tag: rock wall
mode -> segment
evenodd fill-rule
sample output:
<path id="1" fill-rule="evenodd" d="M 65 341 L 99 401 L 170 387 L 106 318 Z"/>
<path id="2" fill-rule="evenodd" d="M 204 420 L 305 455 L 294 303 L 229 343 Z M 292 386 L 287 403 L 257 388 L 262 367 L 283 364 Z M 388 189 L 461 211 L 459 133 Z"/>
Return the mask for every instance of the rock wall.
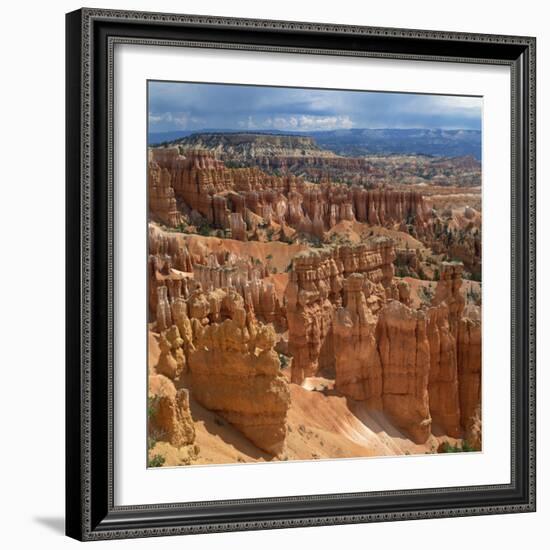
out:
<path id="1" fill-rule="evenodd" d="M 345 246 L 303 254 L 295 259 L 286 298 L 289 327 L 289 349 L 293 359 L 292 381 L 301 385 L 307 377 L 320 375 L 330 359 L 323 356 L 323 349 L 329 349 L 334 361 L 335 389 L 354 400 L 368 400 L 371 406 L 381 408 L 417 443 L 425 442 L 431 432 L 432 421 L 445 433 L 456 438 L 476 430 L 480 423 L 481 324 L 479 318 L 479 308 L 470 305 L 465 314 L 462 292 L 462 265 L 455 263 L 444 263 L 431 305 L 417 310 L 411 307 L 410 288 L 405 280 L 393 280 L 389 266 L 395 255 L 390 241 L 376 240 L 370 243 L 353 247 Z M 470 438 L 479 440 L 479 433 Z"/>
<path id="2" fill-rule="evenodd" d="M 363 285 L 376 286 L 376 292 L 369 291 L 370 304 L 375 311 L 381 300 L 392 293 L 393 261 L 395 256 L 391 239 L 377 238 L 358 245 L 346 245 L 314 250 L 295 256 L 293 260 L 291 274 L 285 295 L 288 329 L 289 350 L 293 358 L 292 381 L 301 385 L 305 378 L 317 375 L 320 370 L 334 367 L 338 361 L 333 342 L 333 322 L 334 312 L 343 302 L 343 282 L 353 274 L 359 274 Z M 342 323 L 346 324 L 344 312 L 340 312 Z"/>
<path id="3" fill-rule="evenodd" d="M 481 399 L 481 364 L 482 354 L 481 342 L 482 338 L 481 323 L 481 311 L 479 306 L 468 305 L 465 309 L 458 330 L 458 362 L 459 392 L 461 419 L 461 426 L 471 440 L 471 444 L 480 444 L 481 434 L 474 434 L 478 429 L 477 425 L 480 421 L 481 413 L 480 407 Z"/>
<path id="4" fill-rule="evenodd" d="M 172 381 L 160 374 L 154 374 L 149 377 L 148 389 L 149 401 L 149 437 L 155 441 L 166 441 L 178 448 L 192 444 L 195 440 L 195 430 L 189 407 L 189 392 L 185 389 L 176 389 Z"/>
<path id="5" fill-rule="evenodd" d="M 456 336 L 452 333 L 449 320 L 449 309 L 445 303 L 431 308 L 428 311 L 428 333 L 430 348 L 430 369 L 429 384 L 430 406 L 432 417 L 447 434 L 453 437 L 460 437 L 461 431 L 459 398 L 458 389 L 457 350 Z"/>
<path id="6" fill-rule="evenodd" d="M 180 155 L 177 147 L 150 149 L 151 160 L 149 172 L 150 183 L 158 180 L 158 166 L 166 175 L 165 182 L 168 186 L 162 193 L 172 193 L 192 211 L 196 211 L 215 227 L 230 230 L 233 239 L 246 240 L 248 232 L 253 229 L 253 222 L 249 219 L 251 214 L 267 223 L 274 221 L 281 225 L 286 224 L 296 230 L 323 238 L 326 232 L 340 222 L 356 220 L 374 225 L 391 226 L 408 223 L 414 225 L 417 236 L 428 235 L 432 232 L 431 212 L 427 207 L 421 194 L 416 191 L 398 191 L 390 189 L 369 190 L 356 185 L 352 186 L 325 181 L 315 184 L 306 182 L 301 178 L 288 173 L 283 176 L 270 175 L 256 167 L 230 168 L 216 158 L 212 152 L 197 150 L 186 151 L 184 156 Z"/>
<path id="7" fill-rule="evenodd" d="M 405 430 L 416 443 L 423 443 L 428 439 L 431 429 L 431 420 L 428 389 L 428 384 L 430 369 L 430 349 L 427 331 L 427 318 L 424 311 L 416 311 L 393 299 L 380 311 L 377 333 L 378 346 L 382 368 L 383 386 L 383 408 L 392 418 L 397 426 Z"/>
<path id="8" fill-rule="evenodd" d="M 251 308 L 257 319 L 267 323 L 274 323 L 278 330 L 286 330 L 286 313 L 282 303 L 275 291 L 274 284 L 265 278 L 269 275 L 266 265 L 255 263 L 231 253 L 219 255 L 207 252 L 191 254 L 187 246 L 184 236 L 173 233 L 166 233 L 151 225 L 149 229 L 149 316 L 151 321 L 156 321 L 158 331 L 166 330 L 172 323 L 170 304 L 181 298 L 187 299 L 193 291 L 200 287 L 204 291 L 209 292 L 218 289 L 229 289 L 235 291 L 242 296 L 246 307 Z"/>
<path id="9" fill-rule="evenodd" d="M 148 179 L 148 198 L 150 217 L 161 222 L 170 227 L 175 227 L 181 223 L 182 217 L 178 210 L 174 190 L 171 184 L 171 176 L 169 170 L 165 168 L 161 168 L 156 162 L 149 162 Z"/>
<path id="10" fill-rule="evenodd" d="M 367 301 L 364 291 L 366 281 L 364 274 L 352 273 L 344 282 L 344 306 L 336 308 L 334 319 L 335 386 L 336 390 L 356 400 L 369 400 L 373 406 L 380 407 L 382 392 L 382 368 L 377 343 L 376 330 L 378 319 L 367 305 Z"/>
<path id="11" fill-rule="evenodd" d="M 258 447 L 276 456 L 283 451 L 286 434 L 286 416 L 290 402 L 288 384 L 281 372 L 278 356 L 274 350 L 275 334 L 271 326 L 258 324 L 251 316 L 246 314 L 242 298 L 235 294 L 228 298 L 227 310 L 230 316 L 218 323 L 204 323 L 204 319 L 193 318 L 194 349 L 188 354 L 192 392 L 196 400 L 207 408 L 218 413 L 236 427 Z"/>
<path id="12" fill-rule="evenodd" d="M 292 375 L 292 382 L 300 384 L 308 377 L 315 376 L 321 367 L 333 359 L 330 355 L 322 357 L 321 353 L 325 342 L 331 335 L 333 308 L 330 296 L 335 301 L 339 300 L 343 267 L 341 263 L 336 261 L 332 253 L 328 249 L 303 253 L 293 257 L 291 276 L 285 292 L 285 299 L 288 328 L 288 347 L 293 358 Z"/>
<path id="13" fill-rule="evenodd" d="M 251 308 L 247 308 L 243 299 L 236 291 L 218 289 L 205 293 L 198 287 L 185 299 L 181 297 L 169 303 L 165 296 L 159 303 L 170 313 L 164 315 L 168 327 L 163 329 L 157 320 L 156 325 L 160 354 L 149 381 L 150 399 L 154 399 L 156 408 L 151 418 L 150 428 L 158 440 L 167 441 L 177 447 L 191 444 L 194 437 L 188 426 L 193 427 L 189 406 L 188 387 L 194 399 L 208 409 L 221 415 L 261 449 L 274 455 L 281 453 L 284 448 L 286 433 L 286 417 L 290 402 L 288 383 L 281 370 L 278 354 L 274 350 L 276 336 L 272 326 L 263 324 L 257 321 Z"/>

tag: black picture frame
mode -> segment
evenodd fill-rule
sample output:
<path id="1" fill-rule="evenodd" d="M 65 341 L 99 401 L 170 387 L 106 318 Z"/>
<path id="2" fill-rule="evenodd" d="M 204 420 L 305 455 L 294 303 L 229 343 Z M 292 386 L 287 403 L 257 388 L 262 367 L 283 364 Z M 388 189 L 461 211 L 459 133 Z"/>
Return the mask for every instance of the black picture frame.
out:
<path id="1" fill-rule="evenodd" d="M 263 529 L 535 511 L 535 460 L 535 38 L 261 20 L 90 9 L 82 9 L 66 15 L 66 487 L 66 534 L 80 540 L 92 540 L 240 530 Z M 502 485 L 322 495 L 163 505 L 114 506 L 113 496 L 113 253 L 112 109 L 113 45 L 117 43 L 164 44 L 288 52 L 495 64 L 510 66 L 512 78 L 511 147 L 512 240 L 511 259 L 512 345 L 511 484 Z"/>

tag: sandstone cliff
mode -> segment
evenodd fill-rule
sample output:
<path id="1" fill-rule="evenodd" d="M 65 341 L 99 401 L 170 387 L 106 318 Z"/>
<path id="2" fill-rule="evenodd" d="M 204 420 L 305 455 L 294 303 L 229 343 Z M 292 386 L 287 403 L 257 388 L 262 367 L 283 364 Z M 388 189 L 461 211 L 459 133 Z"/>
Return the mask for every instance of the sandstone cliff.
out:
<path id="1" fill-rule="evenodd" d="M 391 239 L 375 236 L 355 245 L 344 244 L 321 247 L 294 254 L 287 273 L 281 273 L 282 290 L 266 265 L 231 251 L 230 240 L 223 246 L 224 240 L 168 233 L 151 224 L 149 235 L 150 328 L 156 335 L 159 353 L 150 383 L 163 389 L 152 392 L 161 411 L 153 426 L 170 445 L 191 446 L 189 398 L 179 390 L 189 390 L 192 400 L 223 418 L 269 456 L 283 456 L 287 439 L 287 416 L 290 405 L 289 377 L 294 386 L 317 387 L 308 381 L 317 377 L 334 380 L 334 391 L 350 402 L 361 402 L 391 419 L 394 425 L 418 445 L 427 443 L 433 428 L 449 437 L 467 440 L 472 448 L 481 449 L 481 323 L 479 306 L 466 305 L 462 285 L 463 265 L 457 262 L 439 263 L 440 281 L 429 282 L 432 298 L 419 303 L 406 279 L 395 278 L 396 249 Z M 240 250 L 259 243 L 240 242 Z"/>
<path id="2" fill-rule="evenodd" d="M 275 333 L 271 327 L 259 324 L 245 312 L 243 299 L 234 294 L 224 297 L 227 301 L 227 318 L 221 322 L 205 324 L 193 317 L 194 348 L 189 354 L 192 392 L 197 401 L 207 408 L 220 414 L 236 427 L 261 449 L 275 455 L 283 451 L 286 434 L 286 416 L 290 399 L 288 385 L 280 370 L 279 358 L 273 349 L 275 342 Z"/>
<path id="3" fill-rule="evenodd" d="M 352 273 L 344 282 L 344 306 L 336 309 L 334 320 L 335 384 L 335 388 L 343 394 L 357 400 L 369 400 L 371 405 L 380 407 L 382 392 L 382 367 L 378 350 L 376 331 L 378 319 L 368 306 L 364 290 L 366 281 L 364 275 L 357 273 Z"/>
<path id="4" fill-rule="evenodd" d="M 379 317 L 378 332 L 377 337 L 383 376 L 383 402 L 384 410 L 389 413 L 397 425 L 407 431 L 415 442 L 423 442 L 428 438 L 431 428 L 431 419 L 429 403 L 428 384 L 430 369 L 430 350 L 427 332 L 427 320 L 424 311 L 414 311 L 397 301 L 391 301 L 382 310 Z"/>
<path id="5" fill-rule="evenodd" d="M 159 357 L 154 367 L 155 375 L 150 378 L 150 393 L 157 401 L 157 409 L 152 422 L 153 429 L 161 434 L 157 439 L 170 442 L 174 446 L 190 445 L 187 427 L 189 422 L 187 388 L 198 403 L 222 416 L 239 430 L 258 447 L 275 456 L 283 450 L 286 434 L 286 415 L 289 404 L 289 386 L 281 371 L 279 358 L 274 349 L 276 338 L 273 328 L 257 321 L 253 309 L 234 288 L 202 290 L 199 283 L 187 296 L 169 297 L 165 286 L 157 287 L 159 295 L 155 328 L 158 332 Z"/>
<path id="6" fill-rule="evenodd" d="M 391 285 L 393 270 L 394 251 L 390 239 L 378 238 L 363 244 L 352 246 L 345 245 L 315 250 L 295 256 L 292 266 L 291 276 L 285 295 L 289 336 L 289 349 L 293 357 L 292 381 L 301 385 L 305 378 L 317 375 L 320 369 L 334 367 L 336 354 L 333 345 L 333 321 L 334 309 L 343 303 L 343 281 L 353 274 L 362 274 L 362 285 L 376 285 L 376 291 L 369 294 L 370 304 L 375 310 L 386 295 L 392 292 Z M 341 313 L 343 324 L 345 315 Z"/>
<path id="7" fill-rule="evenodd" d="M 413 225 L 418 236 L 431 235 L 433 220 L 421 194 L 416 191 L 402 191 L 387 189 L 368 190 L 362 187 L 323 181 L 317 184 L 307 182 L 289 173 L 283 176 L 271 175 L 255 167 L 229 168 L 211 152 L 200 150 L 185 151 L 185 156 L 180 155 L 178 147 L 152 149 L 149 176 L 150 187 L 160 196 L 154 200 L 155 212 L 167 212 L 157 216 L 168 225 L 176 225 L 177 220 L 170 215 L 175 204 L 173 197 L 179 199 L 188 209 L 201 215 L 214 227 L 228 230 L 235 239 L 244 240 L 259 222 L 268 224 L 274 222 L 280 225 L 286 224 L 297 231 L 323 238 L 325 233 L 340 222 L 356 220 L 374 225 L 391 226 L 407 222 Z"/>
<path id="8" fill-rule="evenodd" d="M 176 389 L 173 383 L 162 374 L 149 376 L 149 434 L 156 441 L 166 441 L 177 448 L 192 444 L 195 439 L 195 431 L 189 407 L 189 395 L 186 389 Z"/>
<path id="9" fill-rule="evenodd" d="M 390 240 L 377 239 L 357 246 L 342 246 L 302 254 L 295 258 L 286 296 L 289 350 L 293 358 L 292 381 L 300 385 L 309 377 L 317 376 L 334 366 L 336 390 L 355 400 L 367 400 L 373 407 L 382 407 L 418 444 L 428 439 L 433 419 L 443 431 L 453 437 L 459 437 L 474 424 L 480 401 L 480 323 L 476 319 L 476 309 L 470 309 L 467 317 L 463 317 L 464 298 L 461 292 L 462 266 L 456 263 L 443 263 L 431 306 L 418 310 L 412 309 L 409 285 L 404 281 L 394 282 L 392 262 L 396 256 Z"/>
<path id="10" fill-rule="evenodd" d="M 148 197 L 150 214 L 152 219 L 156 219 L 164 223 L 170 227 L 174 227 L 181 223 L 182 219 L 181 214 L 178 212 L 174 189 L 171 184 L 171 176 L 169 170 L 162 168 L 154 161 L 150 161 L 148 175 Z"/>
<path id="11" fill-rule="evenodd" d="M 471 445 L 477 448 L 481 447 L 481 363 L 481 312 L 479 306 L 466 306 L 458 331 L 458 365 L 461 424 Z"/>

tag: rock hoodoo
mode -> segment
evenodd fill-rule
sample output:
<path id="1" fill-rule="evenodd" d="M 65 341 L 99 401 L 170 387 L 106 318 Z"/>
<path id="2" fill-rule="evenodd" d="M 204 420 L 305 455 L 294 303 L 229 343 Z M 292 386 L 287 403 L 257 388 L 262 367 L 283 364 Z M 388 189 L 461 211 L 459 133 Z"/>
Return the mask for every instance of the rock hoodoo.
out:
<path id="1" fill-rule="evenodd" d="M 257 323 L 251 316 L 246 314 L 243 301 L 235 295 L 231 295 L 228 311 L 231 315 L 222 322 L 203 325 L 194 320 L 195 348 L 189 355 L 192 391 L 197 401 L 209 409 L 218 413 L 236 427 L 261 449 L 277 456 L 283 449 L 286 435 L 286 416 L 290 401 L 288 383 L 281 373 L 278 355 L 274 352 L 275 334 L 271 327 Z"/>
<path id="2" fill-rule="evenodd" d="M 150 205 L 152 215 L 170 226 L 178 225 L 179 219 L 171 214 L 175 205 L 174 196 L 202 216 L 214 227 L 230 231 L 233 239 L 246 240 L 248 231 L 253 229 L 260 219 L 268 223 L 274 221 L 280 225 L 285 224 L 299 231 L 321 237 L 339 222 L 356 220 L 374 225 L 390 225 L 409 220 L 414 224 L 417 235 L 430 234 L 432 221 L 421 194 L 416 191 L 376 190 L 325 181 L 318 184 L 309 183 L 291 174 L 282 176 L 270 175 L 255 167 L 229 168 L 210 152 L 198 150 L 186 151 L 186 156 L 180 155 L 178 148 L 152 149 L 149 170 L 150 189 L 159 196 Z"/>
<path id="3" fill-rule="evenodd" d="M 444 264 L 431 306 L 418 310 L 411 309 L 410 291 L 406 282 L 392 282 L 394 247 L 388 239 L 375 239 L 368 245 L 336 247 L 330 250 L 316 251 L 295 257 L 291 277 L 285 296 L 289 331 L 289 348 L 293 358 L 292 381 L 298 384 L 332 366 L 335 370 L 335 388 L 343 394 L 357 400 L 367 400 L 374 406 L 382 407 L 416 442 L 425 441 L 430 434 L 432 419 L 447 433 L 457 438 L 471 424 L 480 400 L 476 367 L 480 367 L 478 322 L 469 318 L 463 318 L 464 299 L 460 292 L 462 265 L 454 263 Z M 475 318 L 474 309 L 469 314 Z"/>
<path id="4" fill-rule="evenodd" d="M 318 148 L 313 140 L 300 136 L 257 136 L 251 148 L 250 137 L 236 135 L 222 138 L 219 146 L 203 135 L 172 146 L 155 147 L 149 151 L 148 176 L 149 220 L 147 269 L 149 346 L 149 436 L 157 442 L 149 449 L 151 457 L 166 447 L 185 463 L 195 463 L 206 426 L 218 425 L 235 447 L 253 448 L 257 456 L 287 459 L 305 441 L 307 458 L 340 456 L 336 433 L 347 432 L 355 454 L 357 439 L 374 437 L 365 423 L 372 418 L 388 440 L 392 432 L 421 452 L 437 449 L 442 437 L 481 450 L 481 221 L 478 204 L 459 208 L 449 198 L 447 171 L 459 160 L 400 158 L 346 158 Z M 393 186 L 388 179 L 400 169 L 443 181 L 437 190 L 415 184 L 414 178 Z M 471 189 L 477 179 L 464 159 L 463 172 Z M 320 415 L 307 427 L 300 423 L 300 414 Z M 335 419 L 321 407 L 328 403 L 343 415 Z M 383 185 L 371 185 L 369 178 L 383 171 Z M 320 440 L 337 454 L 322 454 Z M 360 171 L 356 179 L 331 177 Z M 468 202 L 475 196 L 460 190 Z"/>
<path id="5" fill-rule="evenodd" d="M 343 394 L 357 400 L 369 400 L 372 405 L 380 407 L 383 381 L 382 376 L 382 368 L 376 338 L 377 317 L 369 307 L 367 303 L 367 298 L 371 285 L 364 275 L 359 273 L 352 273 L 344 282 L 344 305 L 336 309 L 334 319 L 335 382 L 335 388 Z M 364 289 L 368 289 L 366 296 Z"/>
<path id="6" fill-rule="evenodd" d="M 378 334 L 378 344 L 383 375 L 383 406 L 398 426 L 406 430 L 415 442 L 425 442 L 430 433 L 431 423 L 428 388 L 430 368 L 430 351 L 427 333 L 427 320 L 424 311 L 414 311 L 397 301 L 391 301 L 382 310 L 379 317 Z"/>
<path id="7" fill-rule="evenodd" d="M 443 263 L 431 302 L 414 309 L 408 282 L 394 277 L 395 248 L 390 238 L 376 237 L 356 245 L 338 245 L 314 249 L 293 256 L 283 299 L 277 294 L 264 266 L 225 253 L 221 256 L 201 249 L 191 253 L 184 238 L 151 229 L 150 236 L 150 284 L 157 295 L 152 312 L 159 335 L 160 355 L 156 373 L 172 380 L 176 387 L 187 385 L 196 400 L 210 410 L 217 412 L 266 452 L 281 454 L 286 436 L 285 420 L 289 405 L 288 381 L 281 373 L 279 357 L 274 350 L 278 338 L 268 322 L 287 332 L 291 382 L 301 385 L 314 376 L 334 377 L 336 391 L 354 400 L 367 402 L 373 408 L 381 409 L 418 444 L 428 439 L 433 423 L 454 438 L 467 433 L 470 440 L 480 444 L 481 329 L 478 306 L 464 306 L 461 263 Z M 174 269 L 172 257 L 178 258 L 178 265 L 189 272 Z"/>
<path id="8" fill-rule="evenodd" d="M 177 390 L 172 382 L 161 374 L 149 376 L 149 383 L 150 433 L 154 435 L 155 439 L 168 442 L 177 448 L 192 444 L 195 440 L 195 431 L 189 407 L 189 395 L 188 390 L 182 388 Z"/>

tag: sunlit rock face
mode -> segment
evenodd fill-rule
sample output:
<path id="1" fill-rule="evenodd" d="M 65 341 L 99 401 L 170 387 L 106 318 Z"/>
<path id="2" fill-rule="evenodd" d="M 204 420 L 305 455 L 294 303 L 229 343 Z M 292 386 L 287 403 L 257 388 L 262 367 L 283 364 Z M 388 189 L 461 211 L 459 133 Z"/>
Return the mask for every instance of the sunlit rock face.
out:
<path id="1" fill-rule="evenodd" d="M 425 442 L 431 431 L 431 418 L 429 406 L 428 384 L 430 368 L 430 351 L 427 330 L 426 312 L 413 310 L 398 301 L 392 300 L 380 312 L 377 333 L 378 345 L 382 367 L 383 384 L 382 395 L 384 409 L 399 427 L 405 430 L 415 442 Z"/>
<path id="2" fill-rule="evenodd" d="M 458 369 L 461 424 L 467 438 L 472 446 L 477 449 L 481 448 L 481 365 L 482 349 L 481 310 L 479 306 L 470 305 L 465 308 L 458 330 Z"/>
<path id="3" fill-rule="evenodd" d="M 243 299 L 237 294 L 229 294 L 221 297 L 225 318 L 216 324 L 193 319 L 193 348 L 188 354 L 192 393 L 199 403 L 224 417 L 262 450 L 277 455 L 283 451 L 286 434 L 286 417 L 290 401 L 288 383 L 281 373 L 278 355 L 273 349 L 276 343 L 275 334 L 271 326 L 261 324 L 245 312 Z"/>
<path id="4" fill-rule="evenodd" d="M 192 447 L 201 436 L 200 421 L 191 417 L 199 410 L 227 423 L 242 440 L 273 457 L 283 458 L 299 438 L 313 442 L 313 432 L 297 431 L 301 423 L 291 402 L 295 395 L 304 401 L 294 407 L 312 411 L 321 401 L 362 410 L 388 421 L 402 440 L 429 448 L 436 434 L 467 442 L 473 449 L 481 449 L 481 320 L 480 299 L 465 298 L 476 270 L 480 263 L 480 216 L 474 208 L 445 207 L 444 217 L 438 216 L 420 192 L 402 187 L 337 184 L 321 174 L 314 183 L 292 173 L 295 162 L 288 154 L 259 156 L 248 166 L 222 161 L 211 150 L 167 147 L 150 150 L 149 167 L 148 325 L 157 353 L 150 371 L 150 395 L 157 407 L 151 423 L 161 442 L 179 448 Z M 332 164 L 340 169 L 356 169 L 361 161 L 320 155 L 317 160 L 299 160 L 317 170 Z M 447 194 L 433 200 L 445 204 Z M 275 166 L 286 168 L 267 173 Z M 461 261 L 442 261 L 451 257 Z"/>
<path id="5" fill-rule="evenodd" d="M 150 208 L 153 216 L 169 226 L 176 226 L 182 220 L 177 216 L 176 198 L 185 204 L 188 209 L 202 215 L 213 227 L 229 230 L 232 238 L 246 241 L 249 232 L 253 231 L 258 219 L 268 223 L 286 224 L 296 230 L 322 239 L 328 231 L 340 222 L 357 220 L 371 225 L 390 226 L 408 221 L 414 225 L 417 235 L 431 235 L 433 221 L 429 210 L 421 194 L 414 190 L 406 191 L 387 189 L 368 190 L 360 187 L 325 181 L 314 184 L 292 174 L 286 174 L 281 176 L 269 174 L 256 167 L 229 168 L 210 151 L 200 150 L 188 150 L 182 156 L 177 147 L 167 148 L 155 148 L 150 151 L 149 182 L 151 199 Z"/>
<path id="6" fill-rule="evenodd" d="M 348 297 L 351 303 L 355 295 L 353 289 L 357 284 L 368 289 L 369 304 L 375 309 L 391 290 L 394 253 L 391 241 L 384 238 L 377 238 L 366 244 L 338 246 L 306 252 L 294 257 L 290 280 L 286 289 L 285 300 L 287 315 L 289 349 L 293 358 L 292 381 L 301 384 L 308 377 L 316 376 L 323 368 L 334 368 L 338 362 L 335 346 L 343 343 L 343 331 L 339 330 L 338 336 L 334 333 L 333 324 L 335 313 Z M 340 311 L 338 325 L 347 324 L 346 320 L 351 314 Z M 352 280 L 346 283 L 352 275 L 358 275 L 357 283 Z"/>
<path id="7" fill-rule="evenodd" d="M 374 406 L 380 406 L 383 386 L 381 362 L 377 344 L 376 329 L 378 319 L 368 306 L 366 294 L 369 295 L 369 285 L 365 285 L 365 278 L 363 274 L 356 273 L 349 276 L 344 282 L 344 305 L 336 309 L 334 317 L 334 348 L 336 365 L 335 370 L 335 388 L 343 394 L 357 400 L 368 400 Z"/>

